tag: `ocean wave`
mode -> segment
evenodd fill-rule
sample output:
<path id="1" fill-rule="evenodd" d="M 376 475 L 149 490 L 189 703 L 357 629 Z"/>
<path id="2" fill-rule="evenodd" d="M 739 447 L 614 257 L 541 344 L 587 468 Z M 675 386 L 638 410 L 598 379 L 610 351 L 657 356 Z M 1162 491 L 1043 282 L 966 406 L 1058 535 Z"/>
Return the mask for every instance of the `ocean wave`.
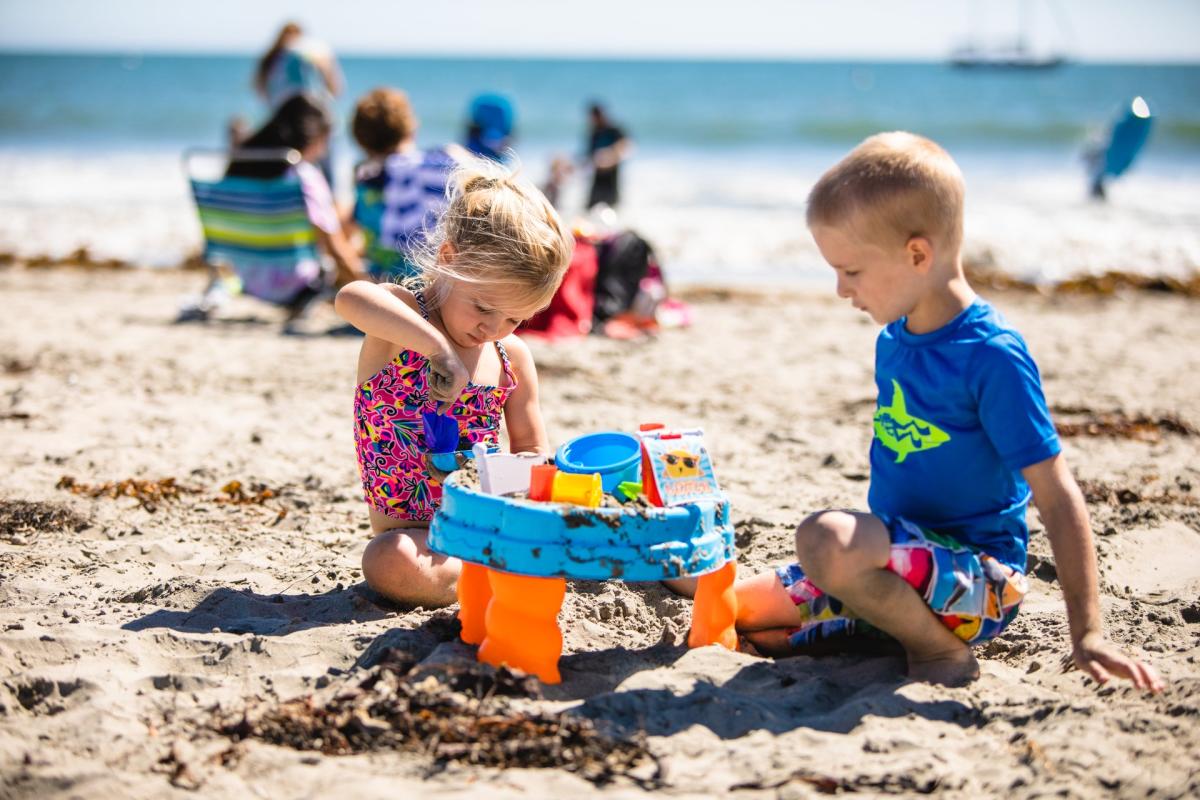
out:
<path id="1" fill-rule="evenodd" d="M 959 158 L 968 179 L 965 252 L 968 258 L 1019 278 L 1041 282 L 1117 270 L 1141 274 L 1184 276 L 1200 268 L 1200 170 L 1180 170 L 1153 164 L 1114 184 L 1107 204 L 1088 201 L 1081 169 L 1070 161 L 1005 159 L 968 153 Z M 640 154 L 625 169 L 623 221 L 653 241 L 674 281 L 740 284 L 828 282 L 829 272 L 804 225 L 804 200 L 813 182 L 834 157 L 832 149 L 784 160 L 761 155 L 755 158 Z M 0 148 L 0 251 L 25 256 L 63 257 L 83 247 L 99 260 L 113 259 L 151 266 L 179 265 L 200 250 L 201 231 L 177 153 L 47 154 Z M 582 204 L 586 186 L 580 175 L 563 193 L 566 215 L 573 216 Z M 537 162 L 530 160 L 530 177 L 541 178 Z"/>

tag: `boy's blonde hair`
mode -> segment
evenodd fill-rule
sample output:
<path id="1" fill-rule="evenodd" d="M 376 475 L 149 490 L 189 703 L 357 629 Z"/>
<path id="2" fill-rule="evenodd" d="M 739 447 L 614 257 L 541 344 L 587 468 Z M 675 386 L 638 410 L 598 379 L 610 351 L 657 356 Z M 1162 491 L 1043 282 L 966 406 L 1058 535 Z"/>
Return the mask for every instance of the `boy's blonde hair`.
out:
<path id="1" fill-rule="evenodd" d="M 451 173 L 448 183 L 448 204 L 436 228 L 410 256 L 419 273 L 405 284 L 425 291 L 430 307 L 436 308 L 445 300 L 455 280 L 475 284 L 526 309 L 537 310 L 548 305 L 557 290 L 570 263 L 574 248 L 574 237 L 550 203 L 534 185 L 519 175 L 519 171 L 486 159 L 467 158 Z"/>
<path id="2" fill-rule="evenodd" d="M 923 236 L 956 255 L 962 241 L 964 194 L 964 181 L 959 168 L 947 152 L 930 139 L 906 132 L 879 133 L 866 139 L 820 178 L 808 196 L 807 225 L 852 226 L 862 239 L 889 246 L 902 245 L 915 236 Z"/>

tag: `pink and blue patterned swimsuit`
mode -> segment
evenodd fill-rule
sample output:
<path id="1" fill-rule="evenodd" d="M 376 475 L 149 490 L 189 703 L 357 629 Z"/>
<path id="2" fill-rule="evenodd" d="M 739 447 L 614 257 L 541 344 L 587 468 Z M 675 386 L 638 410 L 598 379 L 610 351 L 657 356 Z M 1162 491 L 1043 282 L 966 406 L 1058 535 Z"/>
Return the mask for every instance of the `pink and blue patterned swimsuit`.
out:
<path id="1" fill-rule="evenodd" d="M 420 353 L 405 349 L 380 371 L 357 387 L 354 404 L 356 447 L 365 499 L 371 507 L 395 519 L 421 521 L 432 519 L 442 497 L 442 484 L 429 474 L 425 461 L 428 450 L 421 413 L 437 411 L 437 403 L 429 396 L 429 360 Z M 459 421 L 460 449 L 467 449 L 476 442 L 498 444 L 500 421 L 505 403 L 517 384 L 508 356 L 500 342 L 496 342 L 507 386 L 484 386 L 470 383 L 446 412 Z M 422 316 L 428 320 L 423 294 L 417 291 L 415 295 Z"/>

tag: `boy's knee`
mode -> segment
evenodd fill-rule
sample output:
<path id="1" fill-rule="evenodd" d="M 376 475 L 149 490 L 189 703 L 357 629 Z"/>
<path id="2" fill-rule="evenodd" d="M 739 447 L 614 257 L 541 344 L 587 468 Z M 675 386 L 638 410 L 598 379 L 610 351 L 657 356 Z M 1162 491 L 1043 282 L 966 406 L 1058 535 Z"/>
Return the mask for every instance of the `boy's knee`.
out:
<path id="1" fill-rule="evenodd" d="M 819 583 L 835 582 L 850 560 L 853 552 L 852 541 L 856 521 L 853 515 L 840 511 L 824 511 L 809 516 L 798 526 L 795 536 L 797 560 L 807 574 Z"/>

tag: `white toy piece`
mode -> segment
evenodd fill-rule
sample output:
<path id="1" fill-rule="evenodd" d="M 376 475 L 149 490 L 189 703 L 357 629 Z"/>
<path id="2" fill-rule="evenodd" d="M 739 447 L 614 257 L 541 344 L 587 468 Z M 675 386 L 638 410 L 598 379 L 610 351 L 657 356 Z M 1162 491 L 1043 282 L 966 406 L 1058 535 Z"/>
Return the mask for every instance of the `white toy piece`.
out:
<path id="1" fill-rule="evenodd" d="M 472 449 L 480 477 L 482 491 L 487 494 L 498 495 L 530 490 L 532 466 L 545 463 L 545 455 L 529 454 L 489 453 L 486 444 L 476 443 Z"/>

